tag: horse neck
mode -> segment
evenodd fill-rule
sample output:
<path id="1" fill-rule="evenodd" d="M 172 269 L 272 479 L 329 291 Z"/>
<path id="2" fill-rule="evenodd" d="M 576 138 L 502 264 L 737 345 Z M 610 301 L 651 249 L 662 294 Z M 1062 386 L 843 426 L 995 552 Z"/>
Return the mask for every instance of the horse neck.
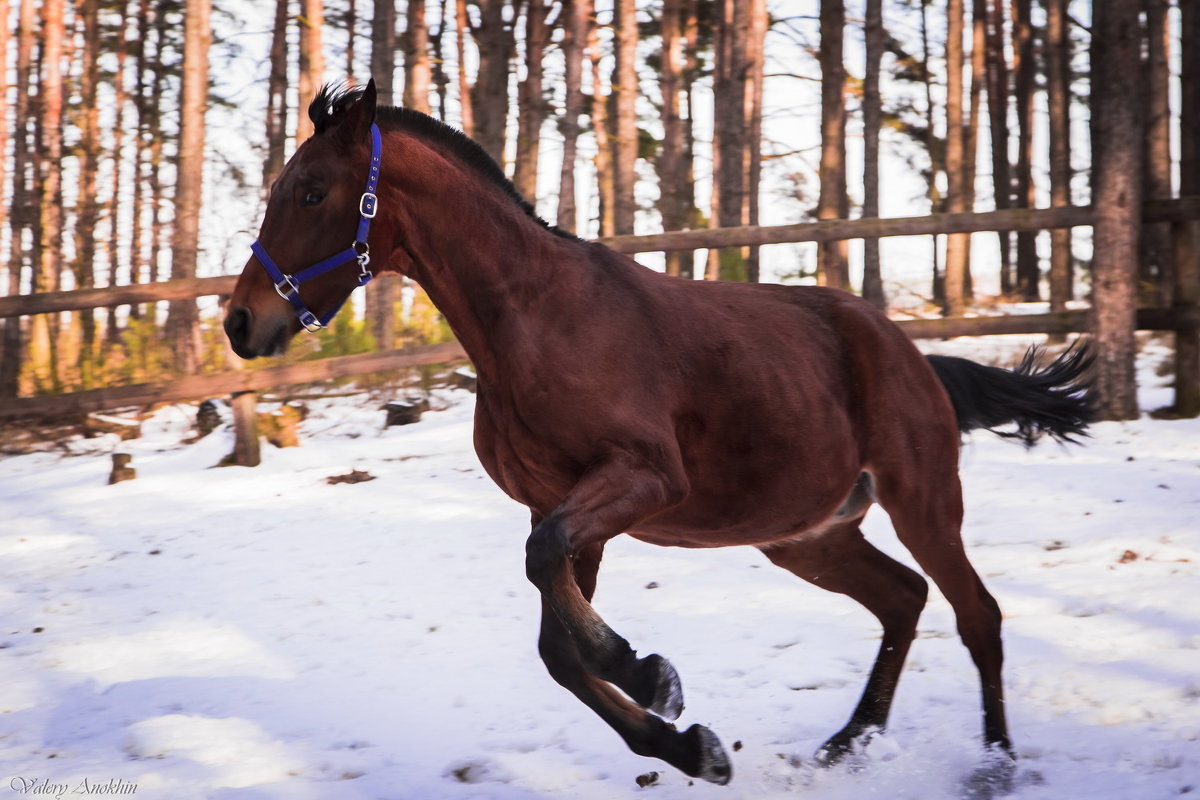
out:
<path id="1" fill-rule="evenodd" d="M 391 210 L 388 215 L 396 258 L 388 262 L 421 285 L 450 325 L 477 368 L 485 372 L 496 366 L 495 346 L 508 341 L 518 331 L 534 336 L 549 304 L 561 311 L 563 305 L 580 301 L 585 243 L 551 232 L 529 215 L 503 190 L 465 164 L 449 170 L 415 170 L 396 167 L 390 176 L 385 161 L 380 205 Z"/>

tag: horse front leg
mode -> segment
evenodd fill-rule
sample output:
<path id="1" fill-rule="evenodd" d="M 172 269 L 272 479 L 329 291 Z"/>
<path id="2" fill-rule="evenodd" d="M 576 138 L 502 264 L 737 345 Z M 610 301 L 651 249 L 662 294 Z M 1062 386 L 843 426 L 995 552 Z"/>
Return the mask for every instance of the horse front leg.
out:
<path id="1" fill-rule="evenodd" d="M 608 626 L 591 605 L 590 599 L 602 544 L 653 512 L 677 503 L 683 494 L 678 482 L 627 453 L 618 453 L 589 470 L 558 509 L 536 524 L 527 543 L 527 575 L 543 597 L 543 618 L 539 650 L 552 676 L 594 710 L 620 734 L 635 753 L 663 759 L 692 776 L 723 784 L 731 778 L 729 760 L 714 733 L 696 724 L 681 734 L 671 725 L 630 704 L 607 684 L 616 686 L 640 706 L 668 720 L 677 718 L 684 707 L 679 676 L 667 660 L 656 654 L 639 659 L 627 641 Z"/>

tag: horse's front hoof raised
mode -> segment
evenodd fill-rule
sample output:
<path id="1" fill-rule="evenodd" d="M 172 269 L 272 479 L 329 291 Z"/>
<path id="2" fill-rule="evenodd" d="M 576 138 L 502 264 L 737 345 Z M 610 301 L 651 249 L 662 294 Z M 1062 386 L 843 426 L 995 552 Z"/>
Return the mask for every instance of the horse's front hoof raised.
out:
<path id="1" fill-rule="evenodd" d="M 707 727 L 696 724 L 683 733 L 691 741 L 696 753 L 697 764 L 694 770 L 685 770 L 690 776 L 700 778 L 719 785 L 728 784 L 732 777 L 732 766 L 728 756 L 718 737 Z"/>
<path id="2" fill-rule="evenodd" d="M 635 701 L 668 722 L 677 719 L 684 709 L 682 686 L 677 672 L 667 659 L 657 654 L 653 654 L 640 661 L 638 672 L 639 691 L 631 695 Z"/>

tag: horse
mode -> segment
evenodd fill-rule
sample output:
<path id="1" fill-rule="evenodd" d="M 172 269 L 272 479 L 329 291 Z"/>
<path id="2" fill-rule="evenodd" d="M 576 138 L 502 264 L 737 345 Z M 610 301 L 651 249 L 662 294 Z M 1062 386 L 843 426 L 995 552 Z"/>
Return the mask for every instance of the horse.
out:
<path id="1" fill-rule="evenodd" d="M 483 148 L 460 132 L 410 108 L 378 107 L 373 80 L 364 87 L 322 86 L 308 109 L 316 133 L 298 148 L 271 188 L 260 232 L 229 301 L 224 324 L 232 349 L 244 359 L 279 354 L 301 329 L 317 330 L 376 269 L 407 275 L 424 289 L 452 328 L 478 373 L 473 445 L 490 479 L 531 513 L 525 572 L 542 599 L 538 651 L 550 675 L 612 727 L 634 753 L 663 760 L 688 775 L 724 785 L 733 776 L 730 758 L 715 733 L 697 723 L 680 732 L 673 723 L 684 709 L 680 677 L 659 653 L 640 657 L 590 604 L 606 542 L 622 533 L 659 546 L 705 548 L 751 545 L 776 565 L 819 587 L 854 598 L 880 620 L 883 638 L 860 700 L 846 724 L 817 749 L 817 764 L 836 765 L 883 728 L 928 590 L 925 578 L 872 546 L 859 524 L 874 503 L 889 513 L 896 535 L 955 610 L 958 631 L 980 675 L 985 763 L 999 762 L 986 779 L 1001 784 L 1016 768 L 1003 705 L 1001 611 L 969 562 L 960 534 L 963 508 L 957 461 L 963 432 L 991 428 L 1031 444 L 1044 434 L 1068 442 L 1083 434 L 1092 415 L 1087 344 L 1074 346 L 1043 368 L 1033 352 L 1012 371 L 953 357 L 923 356 L 893 322 L 860 298 L 833 288 L 686 280 L 658 273 L 597 243 L 582 240 L 541 220 Z"/>

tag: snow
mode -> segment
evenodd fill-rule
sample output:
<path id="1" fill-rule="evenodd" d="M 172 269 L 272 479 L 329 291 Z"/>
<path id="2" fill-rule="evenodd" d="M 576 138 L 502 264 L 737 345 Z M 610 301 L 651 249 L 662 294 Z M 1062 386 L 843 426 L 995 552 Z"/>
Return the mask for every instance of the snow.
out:
<path id="1" fill-rule="evenodd" d="M 730 750 L 735 773 L 728 788 L 690 780 L 662 763 L 633 755 L 601 721 L 548 677 L 535 652 L 539 602 L 522 565 L 529 516 L 488 481 L 471 450 L 472 395 L 447 390 L 418 425 L 384 429 L 378 396 L 310 400 L 299 449 L 266 448 L 259 468 L 211 468 L 233 447 L 228 429 L 186 446 L 195 407 L 167 406 L 143 424 L 141 438 L 78 440 L 62 452 L 0 459 L 0 777 L 16 794 L 121 780 L 141 797 L 318 800 L 348 798 L 713 798 L 953 798 L 978 761 L 978 681 L 943 598 L 933 590 L 893 708 L 892 725 L 854 765 L 819 771 L 807 759 L 844 722 L 860 692 L 879 638 L 875 621 L 853 602 L 802 583 L 746 547 L 697 552 L 657 548 L 622 537 L 609 544 L 595 603 L 600 613 L 641 651 L 667 654 L 683 678 L 687 706 L 680 724 L 709 724 Z M 969 438 L 962 455 L 967 514 L 964 532 L 973 561 L 1004 609 L 1010 723 L 1021 760 L 1014 800 L 1168 798 L 1200 791 L 1200 422 L 1143 419 L 1095 425 L 1085 446 L 1023 448 L 982 433 Z M 1011 364 L 1029 337 L 949 342 L 941 350 Z M 1167 405 L 1170 392 L 1155 370 L 1168 351 L 1148 341 L 1141 361 L 1144 408 Z M 867 519 L 867 536 L 889 553 L 911 564 L 877 509 Z M 112 450 L 132 453 L 138 479 L 106 486 Z M 331 486 L 327 477 L 366 470 L 375 480 Z M 634 779 L 653 770 L 658 780 L 640 789 Z"/>

